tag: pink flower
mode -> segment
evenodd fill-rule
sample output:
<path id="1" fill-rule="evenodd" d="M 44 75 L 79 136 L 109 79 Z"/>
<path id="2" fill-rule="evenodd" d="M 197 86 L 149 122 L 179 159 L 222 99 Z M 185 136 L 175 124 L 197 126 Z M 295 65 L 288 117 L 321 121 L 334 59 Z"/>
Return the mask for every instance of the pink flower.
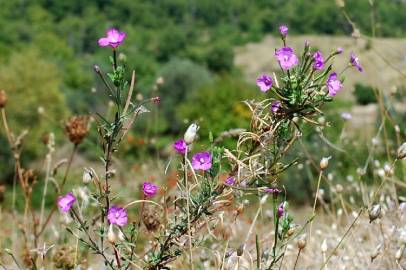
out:
<path id="1" fill-rule="evenodd" d="M 285 209 L 285 202 L 282 202 L 279 206 L 277 212 L 278 218 L 280 218 L 284 215 Z"/>
<path id="2" fill-rule="evenodd" d="M 100 47 L 103 47 L 110 46 L 115 49 L 116 48 L 122 43 L 126 36 L 126 34 L 125 32 L 121 32 L 118 30 L 113 28 L 106 31 L 106 37 L 103 37 L 98 40 L 98 43 Z"/>
<path id="3" fill-rule="evenodd" d="M 229 177 L 225 180 L 225 184 L 228 185 L 234 185 L 235 183 L 235 178 L 231 176 Z"/>
<path id="4" fill-rule="evenodd" d="M 181 139 L 177 140 L 177 141 L 173 143 L 173 146 L 174 150 L 183 155 L 186 153 L 187 146 L 186 142 L 182 139 Z"/>
<path id="5" fill-rule="evenodd" d="M 316 51 L 313 55 L 314 62 L 313 64 L 313 68 L 316 70 L 320 70 L 324 68 L 324 59 L 322 53 L 320 51 Z"/>
<path id="6" fill-rule="evenodd" d="M 287 36 L 288 32 L 288 27 L 286 25 L 282 25 L 279 27 L 279 31 L 283 38 L 285 38 Z"/>
<path id="7" fill-rule="evenodd" d="M 356 68 L 359 72 L 363 72 L 363 69 L 361 65 L 358 57 L 352 52 L 350 54 L 350 64 L 355 67 L 356 67 Z"/>
<path id="8" fill-rule="evenodd" d="M 281 193 L 281 190 L 280 190 L 276 188 L 267 188 L 264 190 L 266 193 L 277 194 Z"/>
<path id="9" fill-rule="evenodd" d="M 142 190 L 144 194 L 147 198 L 152 197 L 157 193 L 158 187 L 158 186 L 152 183 L 148 182 L 144 182 L 143 185 Z"/>
<path id="10" fill-rule="evenodd" d="M 277 50 L 276 49 L 275 55 L 280 65 L 283 70 L 288 70 L 292 68 L 297 65 L 299 61 L 297 56 L 294 53 L 293 49 L 289 47 L 284 47 Z"/>
<path id="11" fill-rule="evenodd" d="M 63 196 L 58 197 L 57 202 L 58 208 L 59 206 L 60 211 L 64 213 L 69 212 L 72 207 L 72 206 L 76 201 L 76 199 L 74 195 L 70 192 Z"/>
<path id="12" fill-rule="evenodd" d="M 210 153 L 208 152 L 199 152 L 201 153 L 196 153 L 192 158 L 192 166 L 194 170 L 201 170 L 205 171 L 210 169 L 212 165 L 212 158 Z"/>
<path id="13" fill-rule="evenodd" d="M 281 105 L 280 101 L 274 101 L 273 103 L 272 101 L 271 108 L 271 112 L 276 113 L 279 109 Z"/>
<path id="14" fill-rule="evenodd" d="M 328 91 L 329 96 L 335 96 L 341 89 L 342 88 L 342 84 L 340 80 L 336 78 L 338 77 L 337 76 L 336 72 L 334 72 L 329 75 L 329 76 L 326 83 L 327 85 Z"/>
<path id="15" fill-rule="evenodd" d="M 127 224 L 128 220 L 128 217 L 126 209 L 119 207 L 115 205 L 112 205 L 109 209 L 108 211 L 107 218 L 110 224 L 113 224 L 121 227 Z"/>
<path id="16" fill-rule="evenodd" d="M 260 76 L 259 76 L 256 81 L 257 86 L 259 87 L 262 92 L 266 92 L 272 87 L 273 83 L 272 78 L 268 75 L 264 74 Z"/>

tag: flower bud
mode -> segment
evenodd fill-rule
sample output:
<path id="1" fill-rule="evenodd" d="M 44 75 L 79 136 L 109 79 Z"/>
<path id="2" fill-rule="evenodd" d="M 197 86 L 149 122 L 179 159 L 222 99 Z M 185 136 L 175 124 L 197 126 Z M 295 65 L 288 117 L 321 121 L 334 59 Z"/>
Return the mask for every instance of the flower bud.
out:
<path id="1" fill-rule="evenodd" d="M 237 250 L 237 256 L 242 256 L 245 248 L 245 245 L 243 244 L 241 244 Z"/>
<path id="2" fill-rule="evenodd" d="M 161 85 L 163 85 L 165 81 L 163 77 L 161 76 L 157 78 L 156 83 L 156 84 L 160 86 Z"/>
<path id="3" fill-rule="evenodd" d="M 390 177 L 393 176 L 394 173 L 393 169 L 389 164 L 385 164 L 384 167 L 384 171 L 386 176 Z"/>
<path id="4" fill-rule="evenodd" d="M 343 190 L 343 186 L 339 184 L 337 184 L 336 187 L 336 191 L 337 193 L 341 193 Z"/>
<path id="5" fill-rule="evenodd" d="M 329 159 L 331 159 L 331 155 L 330 157 L 323 157 L 320 162 L 320 169 L 323 170 L 327 168 L 329 164 Z"/>
<path id="6" fill-rule="evenodd" d="M 370 222 L 371 223 L 376 219 L 380 217 L 381 213 L 381 206 L 380 204 L 376 204 L 374 205 L 370 208 L 368 212 L 369 216 Z"/>
<path id="7" fill-rule="evenodd" d="M 101 72 L 100 67 L 98 65 L 94 65 L 93 68 L 96 73 L 100 74 Z"/>
<path id="8" fill-rule="evenodd" d="M 1 90 L 0 93 L 0 108 L 4 108 L 6 106 L 7 102 L 7 95 L 5 91 L 3 90 Z"/>
<path id="9" fill-rule="evenodd" d="M 295 230 L 295 229 L 293 226 L 291 229 L 290 227 L 287 233 L 288 236 L 292 236 L 294 234 Z"/>
<path id="10" fill-rule="evenodd" d="M 117 239 L 117 237 L 113 229 L 113 224 L 110 224 L 107 235 L 107 238 L 110 243 L 114 245 L 116 243 Z"/>
<path id="11" fill-rule="evenodd" d="M 371 261 L 372 263 L 374 259 L 379 255 L 381 247 L 381 245 L 379 244 L 372 253 L 370 257 L 371 257 Z"/>
<path id="12" fill-rule="evenodd" d="M 395 255 L 396 260 L 399 261 L 402 257 L 404 247 L 402 247 L 398 249 Z"/>
<path id="13" fill-rule="evenodd" d="M 326 253 L 328 248 L 327 241 L 328 240 L 324 239 L 321 245 L 321 249 L 322 253 Z"/>
<path id="14" fill-rule="evenodd" d="M 306 242 L 305 238 L 301 239 L 300 238 L 297 242 L 297 247 L 301 250 L 305 248 L 307 243 Z"/>
<path id="15" fill-rule="evenodd" d="M 190 144 L 195 140 L 197 133 L 198 129 L 199 131 L 199 126 L 197 124 L 193 123 L 188 127 L 184 135 L 184 139 L 186 143 L 186 144 Z"/>
<path id="16" fill-rule="evenodd" d="M 93 176 L 92 172 L 89 170 L 85 169 L 83 173 L 83 175 L 82 180 L 85 185 L 89 184 L 92 180 Z"/>
<path id="17" fill-rule="evenodd" d="M 398 149 L 397 155 L 397 159 L 402 159 L 406 157 L 406 142 L 402 144 Z"/>

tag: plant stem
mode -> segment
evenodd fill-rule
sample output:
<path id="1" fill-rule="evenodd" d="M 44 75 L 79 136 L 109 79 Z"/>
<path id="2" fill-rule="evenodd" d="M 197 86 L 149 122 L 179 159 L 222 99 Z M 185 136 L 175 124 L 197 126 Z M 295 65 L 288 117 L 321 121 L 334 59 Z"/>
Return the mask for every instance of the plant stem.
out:
<path id="1" fill-rule="evenodd" d="M 315 211 L 318 197 L 319 193 L 320 184 L 323 173 L 323 170 L 320 170 L 319 176 L 318 179 L 316 193 L 313 206 L 312 212 L 312 216 L 315 216 Z M 314 219 L 313 218 L 310 224 L 309 236 L 309 240 L 311 240 L 312 231 L 312 227 Z"/>

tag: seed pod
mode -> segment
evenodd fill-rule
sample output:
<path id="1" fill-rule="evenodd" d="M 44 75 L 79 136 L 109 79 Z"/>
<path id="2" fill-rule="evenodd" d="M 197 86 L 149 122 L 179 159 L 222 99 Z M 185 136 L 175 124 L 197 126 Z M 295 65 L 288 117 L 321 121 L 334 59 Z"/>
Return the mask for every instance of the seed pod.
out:
<path id="1" fill-rule="evenodd" d="M 374 205 L 370 208 L 368 212 L 369 216 L 370 222 L 371 223 L 376 219 L 380 217 L 381 213 L 381 206 L 380 204 L 376 204 Z"/>
<path id="2" fill-rule="evenodd" d="M 324 239 L 321 245 L 321 249 L 322 253 L 326 253 L 328 248 L 327 242 L 326 239 Z"/>
<path id="3" fill-rule="evenodd" d="M 245 248 L 245 245 L 243 244 L 241 244 L 237 250 L 237 256 L 242 256 Z"/>
<path id="4" fill-rule="evenodd" d="M 395 255 L 396 260 L 398 261 L 402 258 L 403 252 L 404 247 L 402 247 L 398 249 Z"/>
<path id="5" fill-rule="evenodd" d="M 292 227 L 292 228 L 289 229 L 287 233 L 288 236 L 292 236 L 294 234 L 295 230 L 296 229 Z"/>
<path id="6" fill-rule="evenodd" d="M 5 91 L 3 90 L 1 90 L 0 93 L 0 108 L 4 108 L 6 106 L 7 102 L 7 95 Z"/>
<path id="7" fill-rule="evenodd" d="M 343 190 L 343 186 L 339 184 L 337 184 L 336 187 L 336 191 L 337 193 L 341 193 Z"/>
<path id="8" fill-rule="evenodd" d="M 158 212 L 154 207 L 147 205 L 145 205 L 144 208 L 142 215 L 142 220 L 148 231 L 156 231 L 161 223 L 161 217 Z"/>
<path id="9" fill-rule="evenodd" d="M 402 159 L 406 157 L 406 142 L 402 144 L 398 149 L 397 155 L 397 159 Z"/>

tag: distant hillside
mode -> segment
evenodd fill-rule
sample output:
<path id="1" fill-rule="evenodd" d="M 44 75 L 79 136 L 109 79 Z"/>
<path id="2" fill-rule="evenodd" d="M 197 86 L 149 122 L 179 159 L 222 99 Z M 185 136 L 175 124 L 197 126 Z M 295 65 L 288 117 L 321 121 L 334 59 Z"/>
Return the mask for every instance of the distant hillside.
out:
<path id="1" fill-rule="evenodd" d="M 331 50 L 341 46 L 344 50 L 344 54 L 335 58 L 337 71 L 340 72 L 348 62 L 348 55 L 352 51 L 358 55 L 365 70 L 365 72 L 361 74 L 354 70 L 347 70 L 346 74 L 345 88 L 351 91 L 345 91 L 342 96 L 349 97 L 355 83 L 360 82 L 360 83 L 377 87 L 383 90 L 389 90 L 395 86 L 406 86 L 406 39 L 382 38 L 376 39 L 370 44 L 363 40 L 357 40 L 347 37 L 320 36 L 302 35 L 300 36 L 288 36 L 288 44 L 294 48 L 298 53 L 302 50 L 305 40 L 310 41 L 311 45 L 315 46 L 322 51 L 326 57 Z M 281 47 L 281 42 L 279 38 L 268 36 L 258 43 L 251 43 L 236 49 L 235 63 L 243 72 L 247 79 L 253 82 L 261 72 L 279 71 L 274 55 L 274 48 Z"/>

